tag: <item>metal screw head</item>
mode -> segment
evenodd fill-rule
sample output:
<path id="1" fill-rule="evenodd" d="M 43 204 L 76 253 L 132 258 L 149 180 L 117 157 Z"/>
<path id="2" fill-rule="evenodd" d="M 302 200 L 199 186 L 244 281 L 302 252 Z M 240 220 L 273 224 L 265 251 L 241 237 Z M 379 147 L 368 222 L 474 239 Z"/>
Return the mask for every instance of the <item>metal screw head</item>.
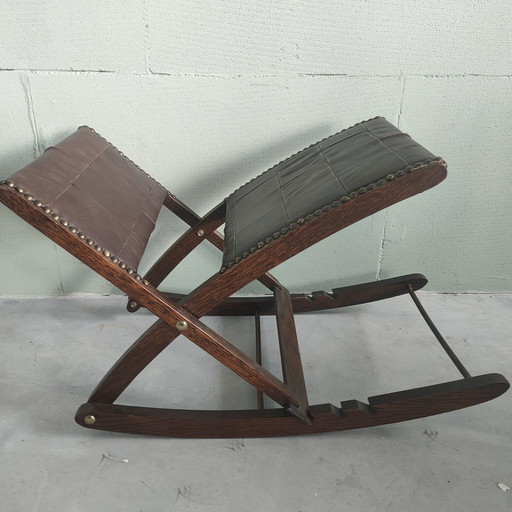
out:
<path id="1" fill-rule="evenodd" d="M 176 323 L 176 328 L 181 331 L 184 331 L 188 329 L 188 323 L 185 321 L 184 321 L 181 320 Z"/>
<path id="2" fill-rule="evenodd" d="M 201 229 L 197 231 L 197 236 L 202 237 L 204 234 L 204 230 Z"/>
<path id="3" fill-rule="evenodd" d="M 96 421 L 96 420 L 95 416 L 91 415 L 87 415 L 86 417 L 85 415 L 84 421 L 87 425 L 91 425 L 95 423 Z"/>

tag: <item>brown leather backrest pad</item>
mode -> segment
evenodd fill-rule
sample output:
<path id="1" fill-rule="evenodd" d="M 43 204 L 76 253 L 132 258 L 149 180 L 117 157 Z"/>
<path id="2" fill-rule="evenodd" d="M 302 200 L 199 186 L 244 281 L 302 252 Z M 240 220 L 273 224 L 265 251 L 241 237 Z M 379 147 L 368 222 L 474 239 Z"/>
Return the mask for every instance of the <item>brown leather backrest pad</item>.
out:
<path id="1" fill-rule="evenodd" d="M 77 131 L 55 146 L 49 148 L 36 160 L 9 178 L 16 186 L 38 199 L 104 249 L 109 251 L 135 270 L 142 256 L 167 193 L 164 188 L 120 153 L 116 148 L 88 127 L 81 127 Z"/>

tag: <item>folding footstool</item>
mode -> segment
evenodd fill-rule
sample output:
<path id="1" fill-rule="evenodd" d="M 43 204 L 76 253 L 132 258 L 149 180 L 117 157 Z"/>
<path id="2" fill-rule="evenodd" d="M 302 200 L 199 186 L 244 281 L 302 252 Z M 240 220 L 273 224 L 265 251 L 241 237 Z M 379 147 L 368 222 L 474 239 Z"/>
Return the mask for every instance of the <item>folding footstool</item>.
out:
<path id="1" fill-rule="evenodd" d="M 0 198 L 9 208 L 127 294 L 129 312 L 144 306 L 159 319 L 123 354 L 76 413 L 76 421 L 84 427 L 119 432 L 182 437 L 257 437 L 317 433 L 387 424 L 455 410 L 490 400 L 508 390 L 509 382 L 498 373 L 471 377 L 432 323 L 414 292 L 428 282 L 421 273 L 309 294 L 292 294 L 267 271 L 308 247 L 343 228 L 401 200 L 427 190 L 446 177 L 446 164 L 381 117 L 358 124 L 308 147 L 250 181 L 201 218 L 93 130 L 82 127 L 0 185 Z M 309 405 L 294 321 L 294 314 L 348 306 L 397 296 L 408 293 L 463 377 L 459 380 L 371 397 L 366 404 L 356 400 L 342 401 L 340 406 L 329 404 Z M 134 378 L 181 333 L 257 389 L 257 408 L 250 410 L 176 410 L 113 404 Z M 222 267 L 216 274 L 187 295 L 164 293 L 157 288 L 186 255 L 205 239 L 223 251 Z M 162 205 L 191 226 L 142 277 L 137 270 Z M 256 319 L 257 357 L 252 359 L 199 320 L 205 315 L 254 315 Z M 261 366 L 260 315 L 276 315 L 283 374 L 282 381 Z M 260 280 L 273 294 L 256 298 L 230 296 L 253 280 Z M 264 409 L 263 394 L 282 407 Z M 225 223 L 224 238 L 215 229 Z"/>

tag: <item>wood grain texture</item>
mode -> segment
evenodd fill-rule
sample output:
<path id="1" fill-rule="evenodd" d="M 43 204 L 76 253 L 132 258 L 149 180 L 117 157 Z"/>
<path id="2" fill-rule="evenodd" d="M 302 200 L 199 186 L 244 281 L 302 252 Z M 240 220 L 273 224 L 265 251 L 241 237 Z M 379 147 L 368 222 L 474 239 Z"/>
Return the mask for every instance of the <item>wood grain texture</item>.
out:
<path id="1" fill-rule="evenodd" d="M 89 397 L 88 402 L 113 403 L 144 368 L 170 344 L 180 333 L 175 329 L 171 329 L 165 322 L 158 320 L 137 339 L 119 359 L 112 367 L 102 379 Z"/>
<path id="2" fill-rule="evenodd" d="M 281 286 L 276 286 L 274 292 L 277 327 L 282 366 L 283 380 L 297 399 L 299 407 L 291 409 L 291 412 L 303 421 L 309 424 L 311 421 L 309 416 L 307 392 L 304 377 L 304 373 L 301 358 L 290 295 L 288 290 Z"/>
<path id="3" fill-rule="evenodd" d="M 413 290 L 417 290 L 427 285 L 427 278 L 421 274 L 411 274 L 384 280 L 336 288 L 331 291 L 315 291 L 308 293 L 291 294 L 291 303 L 294 313 L 302 313 L 332 309 L 371 302 L 397 296 L 408 293 L 408 286 L 412 286 Z M 275 302 L 272 295 L 252 297 L 230 297 L 220 303 L 209 311 L 207 315 L 234 316 L 253 315 L 256 307 L 260 315 L 275 315 Z M 174 302 L 179 302 L 185 299 L 186 295 L 164 292 L 167 297 Z"/>
<path id="4" fill-rule="evenodd" d="M 509 387 L 508 381 L 500 374 L 488 374 L 466 379 L 378 396 L 370 397 L 368 405 L 352 399 L 342 402 L 340 408 L 330 404 L 311 405 L 312 424 L 308 425 L 281 409 L 237 411 L 204 411 L 159 409 L 107 404 L 84 404 L 78 409 L 75 418 L 78 424 L 93 429 L 138 434 L 192 438 L 230 438 L 267 437 L 287 435 L 301 435 L 369 427 L 420 418 L 475 405 L 492 399 L 504 393 Z M 84 417 L 91 414 L 97 419 L 93 426 L 85 424 Z"/>

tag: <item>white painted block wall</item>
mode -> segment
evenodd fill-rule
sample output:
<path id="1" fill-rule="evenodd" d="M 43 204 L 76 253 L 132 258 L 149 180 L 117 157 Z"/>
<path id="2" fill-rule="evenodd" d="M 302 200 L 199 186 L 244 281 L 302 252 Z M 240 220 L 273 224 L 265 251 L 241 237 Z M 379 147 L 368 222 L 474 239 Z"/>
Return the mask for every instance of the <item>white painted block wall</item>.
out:
<path id="1" fill-rule="evenodd" d="M 450 0 L 425 2 L 396 0 L 250 1 L 110 1 L 48 0 L 44 2 L 0 0 L 0 180 L 35 158 L 47 146 L 88 123 L 202 215 L 234 189 L 278 161 L 312 143 L 360 120 L 382 114 L 449 163 L 449 178 L 434 190 L 399 204 L 329 238 L 277 268 L 274 273 L 293 290 L 320 289 L 418 271 L 428 275 L 430 289 L 440 291 L 511 291 L 512 283 L 512 4 L 507 0 L 472 1 Z M 115 289 L 3 207 L 0 211 L 0 294 L 52 295 L 79 292 L 112 293 Z M 186 292 L 220 267 L 220 253 L 204 245 L 185 261 L 167 281 L 167 287 Z M 162 217 L 171 227 L 159 226 L 139 270 L 143 271 L 186 227 L 166 213 Z"/>

